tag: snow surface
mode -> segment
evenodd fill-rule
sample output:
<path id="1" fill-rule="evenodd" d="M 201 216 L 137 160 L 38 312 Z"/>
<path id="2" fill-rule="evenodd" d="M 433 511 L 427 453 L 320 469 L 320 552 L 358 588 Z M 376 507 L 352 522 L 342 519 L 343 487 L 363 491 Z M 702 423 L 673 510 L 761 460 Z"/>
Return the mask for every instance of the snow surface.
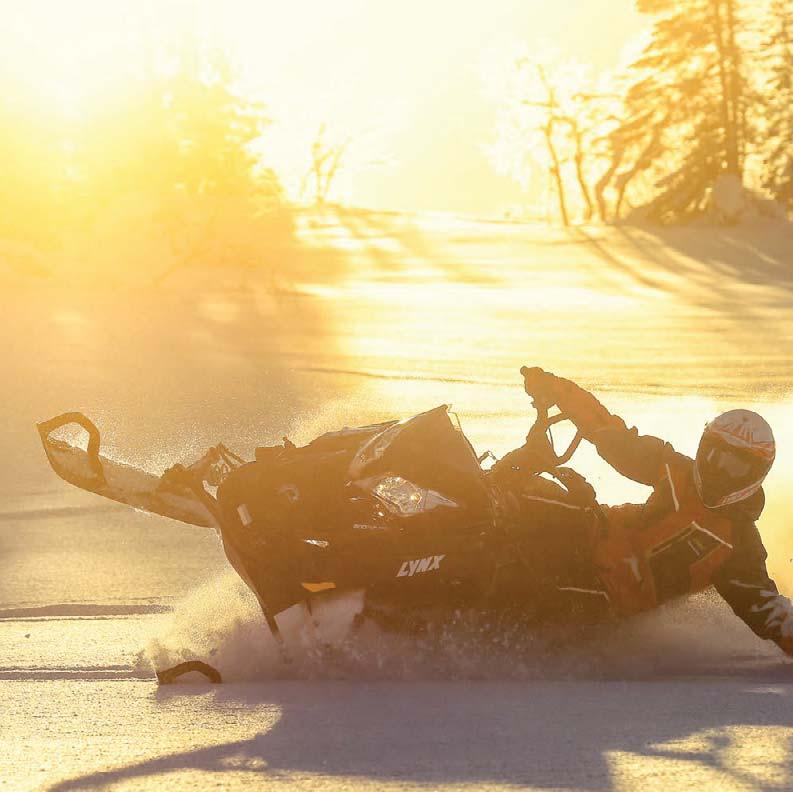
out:
<path id="1" fill-rule="evenodd" d="M 578 379 L 643 431 L 662 435 L 690 454 L 706 418 L 729 406 L 756 407 L 768 417 L 779 439 L 778 462 L 767 483 L 768 507 L 760 525 L 770 552 L 769 567 L 785 591 L 793 591 L 789 518 L 793 475 L 793 325 L 793 234 L 781 223 L 726 230 L 575 229 L 567 233 L 454 218 L 332 213 L 302 218 L 302 252 L 276 280 L 243 273 L 179 273 L 156 290 L 135 282 L 112 288 L 10 277 L 0 296 L 7 337 L 0 440 L 5 459 L 0 487 L 0 789 L 186 789 L 250 785 L 315 789 L 495 788 L 560 789 L 789 789 L 793 784 L 793 667 L 776 648 L 755 638 L 714 595 L 706 594 L 614 629 L 573 636 L 564 633 L 506 634 L 470 618 L 412 643 L 368 629 L 354 641 L 343 637 L 360 600 L 353 595 L 328 599 L 314 625 L 298 607 L 281 618 L 294 661 L 285 666 L 265 631 L 252 596 L 229 569 L 214 532 L 132 511 L 68 486 L 49 470 L 33 424 L 65 410 L 81 409 L 99 424 L 107 454 L 157 472 L 222 440 L 243 455 L 286 434 L 302 443 L 324 430 L 398 417 L 451 400 L 476 448 L 501 453 L 521 442 L 531 414 L 517 371 L 526 362 Z M 608 503 L 645 497 L 646 489 L 621 480 L 584 447 L 574 459 Z M 198 656 L 219 667 L 227 681 L 217 688 L 197 679 L 158 689 L 152 667 Z"/>

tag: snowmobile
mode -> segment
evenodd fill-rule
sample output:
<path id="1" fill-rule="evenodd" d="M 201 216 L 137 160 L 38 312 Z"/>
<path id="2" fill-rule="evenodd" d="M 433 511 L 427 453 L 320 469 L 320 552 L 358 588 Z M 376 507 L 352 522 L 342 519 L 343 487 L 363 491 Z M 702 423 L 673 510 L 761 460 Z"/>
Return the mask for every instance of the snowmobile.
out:
<path id="1" fill-rule="evenodd" d="M 71 484 L 138 509 L 219 531 L 226 557 L 257 598 L 271 632 L 279 640 L 278 614 L 299 603 L 311 604 L 329 592 L 363 591 L 365 605 L 358 619 L 370 618 L 390 630 L 419 631 L 426 610 L 452 613 L 471 608 L 488 612 L 559 616 L 559 603 L 565 600 L 565 617 L 588 611 L 598 591 L 586 564 L 571 564 L 569 551 L 556 565 L 546 549 L 569 528 L 538 519 L 526 520 L 518 501 L 529 490 L 538 502 L 575 505 L 561 512 L 589 521 L 601 518 L 593 489 L 579 474 L 565 466 L 582 440 L 579 432 L 561 455 L 555 451 L 551 427 L 567 418 L 564 414 L 549 415 L 549 407 L 535 403 L 537 417 L 523 446 L 497 461 L 489 452 L 479 457 L 446 404 L 406 419 L 328 432 L 299 448 L 286 438 L 278 446 L 256 448 L 255 459 L 247 462 L 220 443 L 191 465 L 176 464 L 158 476 L 101 455 L 99 428 L 81 412 L 66 413 L 37 425 L 49 463 L 58 475 Z M 158 673 L 161 683 L 189 670 L 200 670 L 218 682 L 220 675 L 200 662 Z M 82 428 L 88 436 L 87 447 L 53 436 L 70 423 Z M 584 594 L 569 601 L 559 596 L 562 591 Z"/>

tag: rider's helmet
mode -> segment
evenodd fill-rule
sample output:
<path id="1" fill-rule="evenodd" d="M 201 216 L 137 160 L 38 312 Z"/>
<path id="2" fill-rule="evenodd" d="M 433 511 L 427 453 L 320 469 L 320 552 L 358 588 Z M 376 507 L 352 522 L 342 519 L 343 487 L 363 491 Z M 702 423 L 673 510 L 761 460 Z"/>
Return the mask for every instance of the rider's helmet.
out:
<path id="1" fill-rule="evenodd" d="M 709 508 L 717 508 L 744 500 L 759 490 L 775 459 L 775 442 L 771 428 L 764 418 L 749 410 L 738 409 L 726 412 L 707 424 L 700 442 L 694 467 L 694 478 L 697 490 L 705 506 Z"/>

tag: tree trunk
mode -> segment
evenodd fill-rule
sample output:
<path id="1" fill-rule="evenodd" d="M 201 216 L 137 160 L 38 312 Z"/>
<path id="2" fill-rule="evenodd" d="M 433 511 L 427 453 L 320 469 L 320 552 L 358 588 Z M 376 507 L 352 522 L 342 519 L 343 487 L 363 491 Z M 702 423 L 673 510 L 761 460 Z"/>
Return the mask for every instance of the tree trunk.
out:
<path id="1" fill-rule="evenodd" d="M 651 164 L 655 151 L 660 143 L 663 131 L 668 121 L 668 114 L 659 124 L 655 126 L 651 139 L 647 145 L 641 153 L 632 167 L 627 173 L 621 175 L 619 179 L 618 197 L 615 205 L 614 218 L 617 222 L 620 218 L 622 206 L 627 188 L 632 179 L 650 164 Z"/>
<path id="2" fill-rule="evenodd" d="M 728 84 L 729 94 L 729 101 L 732 113 L 732 150 L 728 152 L 728 167 L 731 160 L 736 173 L 742 181 L 744 159 L 743 152 L 746 135 L 745 122 L 745 109 L 743 99 L 741 54 L 736 41 L 736 0 L 724 0 L 726 11 L 726 44 L 730 67 Z"/>
<path id="3" fill-rule="evenodd" d="M 605 223 L 609 221 L 608 214 L 608 210 L 604 194 L 606 189 L 611 182 L 622 161 L 624 154 L 624 147 L 616 150 L 613 154 L 611 163 L 608 168 L 595 185 L 594 189 L 598 210 L 598 214 L 601 221 Z"/>
<path id="4" fill-rule="evenodd" d="M 559 204 L 559 209 L 563 225 L 566 227 L 570 225 L 566 202 L 564 186 L 559 158 L 553 140 L 553 119 L 550 119 L 543 130 L 548 150 L 552 163 L 551 171 L 554 176 Z"/>
<path id="5" fill-rule="evenodd" d="M 731 35 L 734 48 L 734 31 L 731 31 L 732 7 L 731 0 L 710 0 L 711 15 L 717 52 L 720 88 L 721 122 L 724 148 L 723 161 L 726 172 L 740 177 L 740 160 L 738 150 L 736 108 L 733 103 L 735 84 L 735 73 L 734 52 L 730 45 Z"/>
<path id="6" fill-rule="evenodd" d="M 350 137 L 344 143 L 336 145 L 332 150 L 330 157 L 330 163 L 325 174 L 325 181 L 323 193 L 323 198 L 326 200 L 330 192 L 332 184 L 337 174 L 344 155 L 350 142 Z"/>
<path id="7" fill-rule="evenodd" d="M 579 185 L 586 207 L 584 220 L 589 223 L 594 213 L 594 208 L 593 203 L 583 170 L 584 155 L 583 146 L 583 136 L 579 128 L 577 123 L 574 123 L 574 134 L 576 150 L 575 157 L 575 162 L 576 174 Z"/>
<path id="8" fill-rule="evenodd" d="M 556 118 L 557 103 L 555 91 L 548 80 L 545 69 L 542 65 L 537 64 L 537 73 L 547 93 L 547 101 L 548 117 L 543 132 L 552 164 L 552 171 L 556 184 L 560 213 L 562 222 L 565 227 L 569 226 L 569 215 L 567 210 L 563 180 L 561 170 L 561 165 L 553 139 L 553 135 Z"/>

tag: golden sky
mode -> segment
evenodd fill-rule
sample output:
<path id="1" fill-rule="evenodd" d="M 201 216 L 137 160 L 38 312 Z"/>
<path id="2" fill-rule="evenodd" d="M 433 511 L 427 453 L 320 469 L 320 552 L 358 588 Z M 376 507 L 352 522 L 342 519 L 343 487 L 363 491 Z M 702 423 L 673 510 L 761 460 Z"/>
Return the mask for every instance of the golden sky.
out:
<path id="1" fill-rule="evenodd" d="M 336 196 L 355 205 L 408 209 L 441 209 L 491 214 L 520 201 L 519 187 L 494 172 L 483 149 L 493 138 L 494 106 L 483 87 L 483 64 L 521 46 L 547 50 L 603 68 L 615 66 L 626 43 L 644 26 L 630 0 L 394 0 L 158 0 L 26 0 L 0 0 L 3 7 L 2 60 L 49 110 L 78 115 L 123 87 L 123 73 L 146 42 L 186 30 L 229 53 L 239 73 L 241 88 L 265 101 L 273 119 L 263 149 L 295 197 L 307 167 L 310 143 L 319 125 L 326 122 L 330 137 L 350 140 L 347 169 L 341 173 Z"/>

